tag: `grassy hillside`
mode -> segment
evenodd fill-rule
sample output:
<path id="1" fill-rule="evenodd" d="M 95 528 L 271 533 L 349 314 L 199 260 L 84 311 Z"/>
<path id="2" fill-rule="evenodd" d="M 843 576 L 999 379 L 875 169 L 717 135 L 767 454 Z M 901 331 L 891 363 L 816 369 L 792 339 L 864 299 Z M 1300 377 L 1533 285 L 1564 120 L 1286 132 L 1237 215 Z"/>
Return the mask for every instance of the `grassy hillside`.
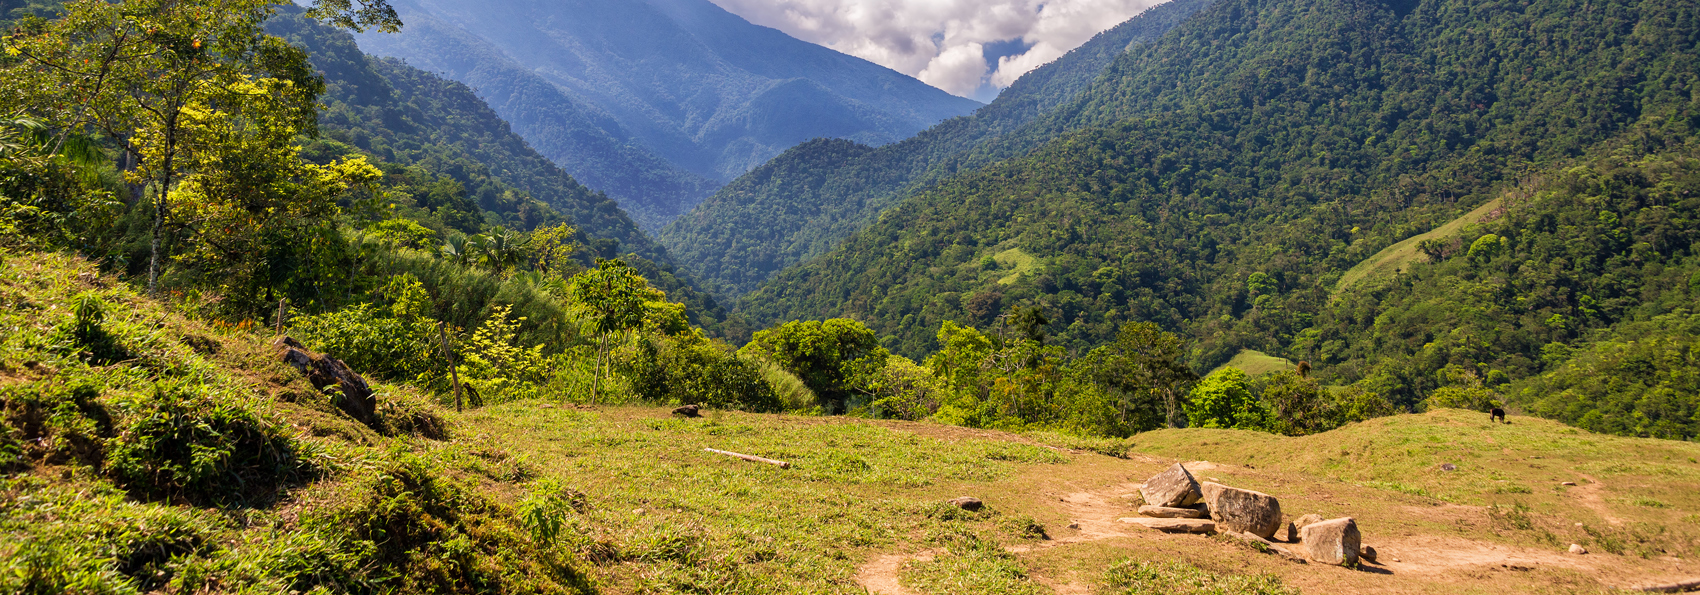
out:
<path id="1" fill-rule="evenodd" d="M 1337 295 L 1348 290 L 1361 283 L 1383 281 L 1393 278 L 1413 264 L 1426 257 L 1419 248 L 1424 241 L 1432 241 L 1445 243 L 1465 234 L 1469 226 L 1497 217 L 1503 204 L 1502 199 L 1494 199 L 1461 216 L 1434 229 L 1411 237 L 1391 245 L 1354 266 L 1341 275 L 1335 286 L 1331 295 Z"/>
<path id="2" fill-rule="evenodd" d="M 1087 88 L 1104 68 L 1131 45 L 1151 42 L 1209 2 L 1205 0 L 1177 0 L 1162 4 L 1103 33 L 1055 61 L 1031 71 L 999 94 L 995 101 L 971 115 L 947 120 L 909 139 L 876 148 L 840 139 L 816 139 L 792 148 L 733 181 L 661 232 L 659 239 L 684 263 L 723 296 L 734 297 L 748 292 L 780 270 L 831 250 L 912 192 L 955 173 L 983 166 L 987 159 L 964 157 L 975 147 L 1017 129 Z"/>
<path id="3" fill-rule="evenodd" d="M 5 475 L 0 486 L 0 587 L 12 593 L 84 592 L 558 593 L 962 593 L 1147 593 L 1195 582 L 1219 585 L 1219 593 L 1370 592 L 1584 593 L 1691 577 L 1686 559 L 1700 553 L 1700 447 L 1682 442 L 1602 436 L 1526 416 L 1492 425 L 1479 413 L 1448 410 L 1383 418 L 1300 439 L 1229 430 L 1162 430 L 1119 441 L 985 431 L 924 423 L 718 412 L 687 420 L 656 407 L 586 407 L 549 397 L 452 413 L 404 385 L 379 385 L 380 413 L 371 425 L 356 421 L 271 355 L 264 332 L 195 318 L 192 303 L 158 303 L 102 278 L 87 262 L 51 254 L 7 254 L 0 270 L 0 452 Z M 1136 484 L 1174 461 L 1187 462 L 1198 476 L 1276 494 L 1288 514 L 1353 515 L 1383 558 L 1358 570 L 1293 564 L 1229 540 L 1151 533 L 1115 521 L 1137 507 Z M 786 469 L 705 452 L 708 447 L 785 460 Z M 986 510 L 966 512 L 943 501 L 964 494 L 983 499 Z M 1588 547 L 1588 557 L 1562 554 L 1570 542 Z M 97 317 L 83 299 L 91 295 L 107 306 Z"/>

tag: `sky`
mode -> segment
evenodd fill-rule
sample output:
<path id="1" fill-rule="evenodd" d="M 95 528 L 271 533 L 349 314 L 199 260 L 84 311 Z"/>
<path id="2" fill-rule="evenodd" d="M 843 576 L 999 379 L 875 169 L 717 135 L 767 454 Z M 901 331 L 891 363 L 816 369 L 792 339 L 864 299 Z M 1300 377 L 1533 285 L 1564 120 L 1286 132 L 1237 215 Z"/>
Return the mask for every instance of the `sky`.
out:
<path id="1" fill-rule="evenodd" d="M 1139 13 L 1161 0 L 710 0 L 751 22 L 784 31 L 791 36 L 869 60 L 912 76 L 928 84 L 957 95 L 987 101 L 1026 72 L 1057 58 L 1100 33 Z"/>

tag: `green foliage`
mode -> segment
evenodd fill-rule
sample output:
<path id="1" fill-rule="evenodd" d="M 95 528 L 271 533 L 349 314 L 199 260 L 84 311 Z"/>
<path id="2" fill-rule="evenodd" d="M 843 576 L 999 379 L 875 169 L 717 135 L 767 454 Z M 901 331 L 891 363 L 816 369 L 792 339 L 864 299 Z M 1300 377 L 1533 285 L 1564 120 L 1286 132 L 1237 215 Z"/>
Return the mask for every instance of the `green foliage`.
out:
<path id="1" fill-rule="evenodd" d="M 1391 403 L 1378 395 L 1353 387 L 1336 391 L 1322 387 L 1315 381 L 1292 372 L 1278 372 L 1259 377 L 1254 386 L 1262 406 L 1269 412 L 1260 430 L 1292 436 L 1313 434 L 1335 429 L 1345 424 L 1393 414 L 1395 410 Z"/>
<path id="2" fill-rule="evenodd" d="M 1113 564 L 1104 572 L 1103 583 L 1116 595 L 1297 595 L 1298 590 L 1284 585 L 1278 576 L 1270 575 L 1240 575 L 1212 572 L 1184 562 L 1149 562 L 1126 559 Z"/>
<path id="3" fill-rule="evenodd" d="M 511 308 L 504 306 L 496 306 L 486 321 L 472 333 L 465 343 L 458 366 L 460 380 L 472 387 L 486 404 L 539 397 L 538 386 L 547 379 L 550 365 L 543 352 L 543 345 L 536 345 L 528 348 L 517 344 L 518 331 L 523 318 L 510 320 Z"/>
<path id="4" fill-rule="evenodd" d="M 1210 374 L 1198 382 L 1189 393 L 1186 406 L 1189 427 L 1206 428 L 1260 429 L 1267 424 L 1270 413 L 1261 401 L 1252 395 L 1249 389 L 1246 374 L 1237 368 L 1225 367 Z"/>
<path id="5" fill-rule="evenodd" d="M 645 401 L 663 404 L 695 404 L 718 409 L 735 409 L 754 412 L 778 412 L 786 409 L 786 404 L 770 384 L 757 363 L 740 358 L 732 352 L 730 347 L 704 338 L 693 331 L 666 336 L 647 337 L 639 340 L 638 353 L 634 361 L 627 365 L 627 375 L 635 393 Z"/>
<path id="6" fill-rule="evenodd" d="M 115 436 L 107 444 L 106 463 L 108 472 L 132 493 L 152 498 L 183 499 L 199 503 L 238 503 L 255 496 L 269 496 L 266 490 L 313 475 L 314 470 L 299 452 L 299 447 L 272 423 L 264 420 L 241 403 L 200 393 L 194 387 L 158 386 L 153 395 L 118 405 L 121 413 Z"/>
<path id="7" fill-rule="evenodd" d="M 885 365 L 888 354 L 878 343 L 872 332 L 858 321 L 847 319 L 832 319 L 825 321 L 791 321 L 766 330 L 756 332 L 752 341 L 738 351 L 741 356 L 772 361 L 804 382 L 830 413 L 843 413 L 849 409 L 854 395 L 865 387 L 874 373 Z"/>
<path id="8" fill-rule="evenodd" d="M 1700 435 L 1700 357 L 1700 316 L 1681 309 L 1649 320 L 1621 325 L 1610 336 L 1595 342 L 1538 377 L 1523 384 L 1512 395 L 1513 400 L 1536 414 L 1597 432 L 1624 435 L 1691 440 Z"/>
<path id="9" fill-rule="evenodd" d="M 906 141 L 873 148 L 845 139 L 821 138 L 800 144 L 732 181 L 660 232 L 659 239 L 688 269 L 698 273 L 720 295 L 735 296 L 748 293 L 779 271 L 826 253 L 916 191 L 963 171 L 969 171 L 1032 148 L 1048 138 L 1031 139 L 1020 147 L 992 147 L 994 138 L 1015 131 L 1089 87 L 1100 72 L 1130 46 L 1154 41 L 1178 23 L 1209 4 L 1211 0 L 1181 0 L 1163 3 L 1100 34 L 1062 57 L 1028 73 L 1000 93 L 992 103 L 967 116 L 948 119 Z M 943 319 L 921 322 L 924 331 L 934 328 Z M 823 313 L 797 310 L 795 318 Z M 919 351 L 903 350 L 912 357 L 921 358 Z M 987 320 L 958 319 L 976 324 Z"/>
<path id="10" fill-rule="evenodd" d="M 1446 386 L 1434 391 L 1424 402 L 1425 406 L 1430 408 L 1439 407 L 1461 409 L 1482 412 L 1486 412 L 1494 408 L 1503 406 L 1503 401 L 1499 393 L 1489 388 L 1479 387 Z"/>
<path id="11" fill-rule="evenodd" d="M 554 505 L 534 503 L 527 506 L 531 522 L 476 489 L 475 485 L 448 476 L 439 464 L 419 455 L 400 453 L 373 472 L 368 472 L 342 487 L 334 506 L 309 513 L 302 524 L 324 534 L 327 541 L 348 543 L 347 548 L 367 552 L 368 566 L 359 575 L 361 591 L 386 592 L 478 593 L 496 591 L 517 591 L 541 593 L 591 593 L 589 585 L 551 541 L 533 539 L 549 529 L 534 522 L 537 517 L 561 513 L 538 507 Z M 531 497 L 555 498 L 557 494 L 545 493 Z"/>

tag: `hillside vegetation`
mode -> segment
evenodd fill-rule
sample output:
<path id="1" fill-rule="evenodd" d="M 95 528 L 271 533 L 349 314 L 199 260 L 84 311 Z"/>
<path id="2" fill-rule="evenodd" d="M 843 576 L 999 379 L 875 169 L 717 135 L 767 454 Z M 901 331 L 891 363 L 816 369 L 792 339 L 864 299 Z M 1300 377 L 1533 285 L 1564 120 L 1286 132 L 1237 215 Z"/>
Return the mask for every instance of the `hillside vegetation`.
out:
<path id="1" fill-rule="evenodd" d="M 778 271 L 827 252 L 913 192 L 958 172 L 974 169 L 993 159 L 974 150 L 994 138 L 1016 130 L 1088 87 L 1105 67 L 1130 46 L 1153 41 L 1209 2 L 1202 0 L 1176 0 L 1159 5 L 1098 35 L 1059 59 L 1023 75 L 991 103 L 970 115 L 946 120 L 902 142 L 876 147 L 844 139 L 817 139 L 795 146 L 732 181 L 657 236 L 682 263 L 727 299 L 750 292 Z"/>
<path id="2" fill-rule="evenodd" d="M 1656 0 L 1599 4 L 1599 18 L 1577 20 L 1571 2 L 1355 4 L 1244 0 L 1213 3 L 1152 44 L 1137 46 L 1119 57 L 1089 89 L 999 143 L 1097 125 L 1052 141 L 1028 155 L 948 180 L 900 204 L 834 251 L 782 273 L 740 301 L 743 313 L 759 323 L 838 315 L 864 320 L 890 350 L 914 357 L 943 348 L 934 330 L 947 321 L 984 327 L 1013 306 L 1042 308 L 1058 341 L 1077 354 L 1104 343 L 1129 321 L 1153 321 L 1192 339 L 1191 367 L 1208 370 L 1246 348 L 1316 364 L 1320 377 L 1380 394 L 1407 408 L 1449 384 L 1506 392 L 1505 383 L 1533 379 L 1623 323 L 1682 313 L 1693 303 L 1694 147 L 1697 30 L 1693 5 Z M 1331 297 L 1341 275 L 1399 241 L 1430 231 L 1498 198 L 1506 212 L 1466 238 L 1423 244 L 1423 258 L 1387 282 L 1357 283 Z M 1669 405 L 1647 405 L 1637 414 L 1689 427 L 1694 399 L 1676 387 Z M 1014 248 L 1037 259 L 1043 273 L 1021 275 L 1013 283 L 997 256 Z M 1631 381 L 1609 391 L 1628 402 L 1653 389 Z"/>

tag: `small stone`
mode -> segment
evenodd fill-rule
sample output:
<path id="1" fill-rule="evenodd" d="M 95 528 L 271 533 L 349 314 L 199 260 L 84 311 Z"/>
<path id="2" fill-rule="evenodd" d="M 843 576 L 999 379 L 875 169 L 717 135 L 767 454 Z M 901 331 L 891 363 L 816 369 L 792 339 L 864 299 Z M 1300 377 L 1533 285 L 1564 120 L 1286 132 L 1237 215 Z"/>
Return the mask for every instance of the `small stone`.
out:
<path id="1" fill-rule="evenodd" d="M 645 512 L 643 508 L 638 508 L 633 510 L 633 514 L 637 515 L 641 515 Z"/>
<path id="2" fill-rule="evenodd" d="M 1293 524 L 1296 530 L 1301 530 L 1306 526 L 1325 520 L 1320 514 L 1307 514 L 1298 518 Z"/>
<path id="3" fill-rule="evenodd" d="M 1138 512 L 1143 516 L 1158 518 L 1201 518 L 1205 515 L 1200 511 L 1194 508 L 1179 508 L 1145 505 L 1138 508 Z"/>
<path id="4" fill-rule="evenodd" d="M 689 404 L 674 409 L 671 414 L 678 415 L 690 418 L 700 417 L 700 406 L 693 404 Z"/>
<path id="5" fill-rule="evenodd" d="M 946 501 L 946 502 L 964 510 L 973 511 L 977 511 L 982 509 L 984 505 L 980 499 L 967 496 L 963 496 Z"/>
<path id="6" fill-rule="evenodd" d="M 1371 546 L 1365 545 L 1360 548 L 1359 557 L 1372 563 L 1377 561 L 1377 552 L 1375 548 Z"/>
<path id="7" fill-rule="evenodd" d="M 1148 528 L 1167 533 L 1185 533 L 1206 534 L 1215 533 L 1217 525 L 1212 521 L 1200 519 L 1172 519 L 1160 518 L 1128 517 L 1118 519 L 1119 522 L 1140 525 Z"/>
<path id="8" fill-rule="evenodd" d="M 1566 481 L 1559 484 L 1562 486 L 1574 486 L 1578 485 L 1574 482 Z"/>
<path id="9" fill-rule="evenodd" d="M 1071 522 L 1067 527 L 1067 528 L 1076 530 L 1080 529 L 1080 524 L 1077 522 Z"/>
<path id="10" fill-rule="evenodd" d="M 1458 468 L 1456 465 L 1449 463 L 1445 463 L 1440 465 L 1440 469 L 1444 471 L 1454 471 Z"/>
<path id="11" fill-rule="evenodd" d="M 1287 525 L 1286 537 L 1285 541 L 1289 543 L 1295 543 L 1299 541 L 1299 529 L 1294 522 L 1289 522 Z"/>
<path id="12" fill-rule="evenodd" d="M 1182 465 L 1177 463 L 1147 480 L 1140 491 L 1146 505 L 1164 507 L 1183 507 L 1199 502 L 1201 495 L 1198 482 Z"/>
<path id="13" fill-rule="evenodd" d="M 1588 553 L 1587 549 L 1582 546 L 1578 544 L 1572 543 L 1568 549 L 1569 553 L 1579 555 L 1584 555 Z"/>
<path id="14" fill-rule="evenodd" d="M 1583 527 L 1584 525 L 1584 523 L 1578 522 L 1574 524 L 1574 526 L 1579 527 Z"/>
<path id="15" fill-rule="evenodd" d="M 1348 566 L 1354 565 L 1358 560 L 1361 547 L 1361 535 L 1353 519 L 1348 516 L 1306 525 L 1301 531 L 1301 537 L 1308 557 L 1312 560 L 1323 563 Z"/>

